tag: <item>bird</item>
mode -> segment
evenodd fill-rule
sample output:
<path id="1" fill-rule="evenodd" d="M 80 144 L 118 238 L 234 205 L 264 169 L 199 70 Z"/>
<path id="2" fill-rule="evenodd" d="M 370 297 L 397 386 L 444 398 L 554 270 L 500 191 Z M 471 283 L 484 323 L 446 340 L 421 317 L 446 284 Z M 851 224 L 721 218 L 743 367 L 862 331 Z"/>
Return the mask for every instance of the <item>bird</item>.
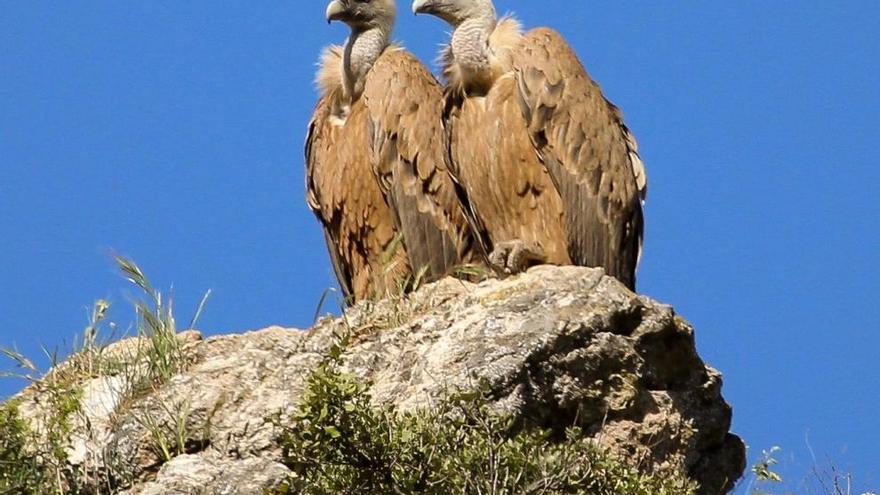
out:
<path id="1" fill-rule="evenodd" d="M 561 33 L 543 26 L 525 32 L 513 16 L 498 17 L 492 0 L 414 0 L 413 13 L 437 16 L 453 27 L 451 39 L 441 53 L 440 62 L 446 84 L 444 117 L 449 137 L 450 171 L 468 198 L 472 224 L 489 254 L 490 263 L 507 273 L 516 273 L 536 264 L 579 265 L 601 268 L 635 291 L 636 269 L 641 254 L 644 228 L 643 204 L 647 193 L 647 176 L 635 137 L 624 122 L 620 110 L 606 98 Z"/>
<path id="2" fill-rule="evenodd" d="M 334 0 L 328 4 L 325 14 L 327 22 L 340 21 L 350 26 L 350 35 L 343 46 L 330 46 L 323 51 L 316 80 L 320 97 L 308 126 L 305 153 L 307 203 L 321 224 L 337 279 L 347 301 L 382 298 L 397 290 L 452 273 L 460 266 L 481 263 L 485 256 L 473 233 L 448 167 L 447 139 L 442 120 L 444 99 L 442 85 L 416 57 L 390 41 L 397 13 L 395 0 Z"/>

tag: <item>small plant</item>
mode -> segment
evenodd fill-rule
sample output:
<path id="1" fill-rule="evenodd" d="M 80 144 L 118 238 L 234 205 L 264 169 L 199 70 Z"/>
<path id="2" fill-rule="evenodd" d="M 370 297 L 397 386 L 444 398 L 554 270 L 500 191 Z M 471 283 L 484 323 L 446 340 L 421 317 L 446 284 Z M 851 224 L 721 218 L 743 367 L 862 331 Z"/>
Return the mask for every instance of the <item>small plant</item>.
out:
<path id="1" fill-rule="evenodd" d="M 72 472 L 67 462 L 67 446 L 75 415 L 80 412 L 80 392 L 79 388 L 64 389 L 56 382 L 52 382 L 51 378 L 44 385 L 44 395 L 47 401 L 36 425 L 24 419 L 20 412 L 20 402 L 14 399 L 7 402 L 0 409 L 0 494 L 67 494 L 73 485 Z"/>
<path id="2" fill-rule="evenodd" d="M 43 399 L 36 407 L 36 412 L 30 420 L 25 420 L 21 414 L 21 401 L 17 399 L 8 400 L 0 410 L 0 482 L 0 494 L 68 494 L 75 484 L 72 471 L 68 464 L 67 448 L 76 416 L 81 413 L 81 402 L 82 390 L 75 380 L 74 371 L 77 367 L 73 360 L 69 366 L 60 366 L 56 354 L 43 350 L 53 364 L 52 370 L 40 378 L 40 371 L 33 362 L 21 354 L 10 349 L 4 349 L 3 354 L 14 361 L 19 372 L 6 374 L 31 381 Z"/>
<path id="3" fill-rule="evenodd" d="M 560 438 L 552 432 L 530 428 L 493 411 L 484 393 L 458 394 L 432 409 L 411 413 L 400 413 L 390 406 L 372 406 L 367 384 L 340 370 L 341 354 L 346 342 L 344 337 L 310 377 L 298 410 L 289 420 L 273 419 L 282 430 L 281 439 L 285 462 L 295 474 L 286 485 L 272 493 L 331 494 L 447 494 L 451 493 L 502 494 L 685 495 L 695 488 L 682 478 L 653 476 L 639 472 L 612 459 L 584 438 L 580 431 L 572 429 Z"/>
<path id="4" fill-rule="evenodd" d="M 186 452 L 186 448 L 188 436 L 188 426 L 190 411 L 188 404 L 183 403 L 172 406 L 161 404 L 160 411 L 156 414 L 149 410 L 144 410 L 138 419 L 143 427 L 148 431 L 153 442 L 153 447 L 164 462 L 168 462 L 177 456 Z"/>
<path id="5" fill-rule="evenodd" d="M 827 469 L 813 467 L 812 471 L 799 485 L 798 491 L 787 490 L 783 491 L 772 491 L 766 486 L 771 485 L 781 490 L 785 483 L 782 476 L 777 472 L 778 461 L 776 457 L 781 450 L 778 446 L 767 450 L 763 450 L 761 456 L 750 469 L 750 478 L 743 481 L 746 485 L 743 493 L 747 495 L 773 495 L 777 494 L 792 495 L 796 493 L 802 493 L 806 495 L 876 495 L 874 491 L 858 492 L 854 491 L 852 476 L 842 472 L 833 465 Z"/>
<path id="6" fill-rule="evenodd" d="M 147 297 L 146 301 L 134 301 L 137 318 L 138 335 L 148 343 L 143 349 L 145 361 L 148 367 L 146 376 L 152 381 L 165 382 L 184 368 L 186 361 L 177 332 L 171 299 L 164 299 L 162 293 L 154 289 L 140 268 L 129 259 L 117 256 L 116 262 L 121 272 L 131 283 L 140 288 Z"/>
<path id="7" fill-rule="evenodd" d="M 36 440 L 27 423 L 20 417 L 18 401 L 12 400 L 0 406 L 0 494 L 27 493 L 37 493 L 37 490 L 52 485 L 51 474 L 47 469 L 43 469 L 35 453 L 28 448 Z"/>
<path id="8" fill-rule="evenodd" d="M 773 470 L 773 467 L 779 463 L 774 457 L 776 453 L 780 451 L 779 446 L 774 446 L 769 451 L 765 450 L 762 453 L 762 457 L 751 469 L 756 478 L 760 482 L 781 482 L 782 480 L 781 476 Z"/>
<path id="9" fill-rule="evenodd" d="M 136 263 L 118 256 L 116 262 L 123 275 L 145 293 L 147 299 L 134 302 L 137 336 L 133 346 L 109 347 L 116 325 L 106 322 L 111 305 L 105 300 L 97 300 L 89 314 L 89 322 L 80 339 L 75 339 L 74 349 L 66 360 L 59 360 L 57 352 L 44 351 L 50 362 L 50 370 L 45 374 L 28 358 L 11 349 L 2 349 L 2 354 L 13 361 L 18 371 L 1 375 L 27 379 L 41 398 L 29 411 L 26 420 L 21 413 L 22 400 L 10 400 L 0 407 L 0 494 L 62 495 L 83 493 L 87 486 L 90 493 L 112 493 L 111 473 L 104 472 L 104 466 L 91 465 L 72 467 L 68 461 L 68 453 L 75 427 L 80 434 L 88 434 L 90 417 L 82 409 L 83 384 L 92 379 L 118 377 L 120 402 L 133 400 L 140 393 L 168 380 L 189 365 L 189 358 L 178 337 L 171 301 L 154 289 Z M 179 447 L 184 422 L 178 421 L 165 450 L 168 456 L 179 453 Z M 197 319 L 205 304 L 206 294 L 192 322 Z M 169 417 L 180 419 L 181 415 L 171 415 L 169 409 Z"/>

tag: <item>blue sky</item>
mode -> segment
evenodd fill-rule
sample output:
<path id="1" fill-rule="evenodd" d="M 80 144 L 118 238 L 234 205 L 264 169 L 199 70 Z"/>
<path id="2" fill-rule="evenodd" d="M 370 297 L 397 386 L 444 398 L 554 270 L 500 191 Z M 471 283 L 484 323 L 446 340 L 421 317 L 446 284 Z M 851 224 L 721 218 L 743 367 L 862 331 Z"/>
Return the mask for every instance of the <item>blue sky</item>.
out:
<path id="1" fill-rule="evenodd" d="M 813 463 L 808 444 L 820 462 L 829 457 L 854 473 L 865 488 L 880 486 L 880 370 L 880 300 L 878 183 L 880 179 L 880 35 L 880 3 L 871 1 L 743 0 L 737 2 L 498 0 L 499 11 L 515 11 L 527 26 L 550 25 L 562 30 L 638 136 L 650 175 L 645 254 L 639 276 L 640 291 L 672 305 L 695 325 L 701 355 L 725 374 L 725 396 L 735 406 L 734 428 L 755 451 L 775 445 L 783 447 L 784 472 L 796 483 Z M 321 46 L 344 39 L 344 27 L 325 25 L 323 1 L 208 2 L 203 0 L 135 2 L 84 0 L 61 2 L 5 1 L 0 12 L 0 316 L 0 342 L 37 357 L 40 345 L 61 346 L 86 324 L 86 310 L 97 297 L 113 301 L 117 320 L 128 321 L 127 299 L 132 293 L 114 270 L 108 254 L 116 251 L 133 257 L 160 287 L 172 287 L 180 319 L 186 321 L 206 289 L 214 292 L 200 326 L 211 335 L 271 325 L 309 326 L 321 293 L 334 282 L 319 229 L 303 200 L 302 141 L 315 96 L 311 79 Z M 424 60 L 431 60 L 447 29 L 433 18 L 414 18 L 403 4 L 396 36 Z M 11 394 L 18 383 L 0 381 L 0 396 Z"/>

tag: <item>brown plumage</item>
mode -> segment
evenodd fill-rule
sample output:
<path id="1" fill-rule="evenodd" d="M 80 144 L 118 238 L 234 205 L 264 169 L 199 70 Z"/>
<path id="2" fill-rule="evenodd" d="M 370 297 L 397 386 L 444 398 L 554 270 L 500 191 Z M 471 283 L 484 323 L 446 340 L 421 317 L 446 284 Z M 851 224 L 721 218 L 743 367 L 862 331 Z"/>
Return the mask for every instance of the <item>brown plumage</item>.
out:
<path id="1" fill-rule="evenodd" d="M 516 81 L 509 69 L 499 70 L 497 65 L 492 69 L 498 73 L 491 79 L 481 80 L 479 84 L 488 84 L 484 87 L 467 86 L 449 49 L 444 54 L 444 71 L 449 84 L 449 106 L 447 118 L 450 131 L 450 148 L 454 174 L 466 193 L 485 243 L 494 253 L 493 262 L 506 271 L 516 271 L 531 263 L 572 264 L 565 238 L 562 200 L 548 172 L 533 149 L 518 102 Z M 519 26 L 512 20 L 506 20 L 494 31 L 490 42 L 503 54 L 509 52 L 507 43 L 519 40 Z"/>
<path id="2" fill-rule="evenodd" d="M 644 226 L 642 206 L 647 190 L 647 180 L 635 139 L 623 122 L 620 111 L 603 96 L 600 88 L 588 75 L 573 51 L 558 32 L 544 28 L 531 30 L 524 38 L 513 56 L 520 104 L 534 146 L 554 181 L 563 201 L 569 251 L 575 264 L 604 267 L 609 274 L 618 278 L 631 288 L 635 288 L 635 272 L 640 255 Z"/>
<path id="3" fill-rule="evenodd" d="M 306 145 L 306 180 L 308 204 L 322 223 L 332 264 L 340 285 L 346 297 L 356 300 L 375 297 L 394 286 L 396 280 L 408 277 L 412 272 L 404 249 L 396 239 L 398 234 L 392 210 L 388 205 L 373 173 L 369 150 L 370 142 L 368 134 L 369 115 L 361 100 L 350 104 L 344 104 L 342 85 L 334 86 L 323 86 L 323 95 L 316 108 L 310 124 Z M 341 48 L 335 47 L 327 50 L 322 68 L 322 75 L 328 73 L 341 62 Z"/>
<path id="4" fill-rule="evenodd" d="M 476 223 L 492 253 L 491 260 L 508 271 L 518 271 L 533 263 L 573 264 L 601 267 L 633 289 L 643 233 L 642 201 L 646 190 L 646 176 L 634 138 L 625 125 L 618 109 L 607 101 L 562 36 L 550 29 L 539 28 L 522 35 L 519 24 L 511 18 L 497 19 L 491 0 L 416 0 L 413 10 L 438 15 L 456 28 L 441 59 L 447 84 L 447 111 L 453 172 L 469 198 Z"/>
<path id="5" fill-rule="evenodd" d="M 443 89 L 425 66 L 409 53 L 401 49 L 388 49 L 376 63 L 368 80 L 362 97 L 371 114 L 374 162 L 381 185 L 396 214 L 412 266 L 416 270 L 424 270 L 428 280 L 439 278 L 459 266 L 483 264 L 485 255 L 483 249 L 476 243 L 448 169 L 447 137 L 442 123 Z"/>
<path id="6" fill-rule="evenodd" d="M 323 226 L 334 269 L 345 294 L 353 300 L 380 297 L 418 279 L 431 280 L 447 274 L 459 265 L 479 261 L 481 251 L 475 243 L 447 170 L 446 138 L 442 126 L 442 89 L 427 69 L 406 51 L 388 42 L 394 19 L 394 2 L 390 0 L 367 2 L 337 0 L 328 5 L 327 20 L 341 20 L 352 26 L 352 34 L 345 47 L 329 47 L 323 56 L 317 80 L 322 95 L 309 126 L 306 148 L 306 178 L 309 204 Z"/>

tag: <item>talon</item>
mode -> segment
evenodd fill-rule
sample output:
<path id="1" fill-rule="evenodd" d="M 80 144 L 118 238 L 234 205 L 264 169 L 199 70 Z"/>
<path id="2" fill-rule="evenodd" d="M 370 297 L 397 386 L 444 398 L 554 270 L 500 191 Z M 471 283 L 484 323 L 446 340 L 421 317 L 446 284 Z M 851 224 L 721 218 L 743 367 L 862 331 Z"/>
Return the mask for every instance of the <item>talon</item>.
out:
<path id="1" fill-rule="evenodd" d="M 513 274 L 520 273 L 532 266 L 546 262 L 546 257 L 542 249 L 538 246 L 534 244 L 528 244 L 523 241 L 518 240 L 498 243 L 489 257 L 489 261 L 497 270 L 506 274 Z"/>
<path id="2" fill-rule="evenodd" d="M 492 267 L 500 274 L 508 273 L 507 264 L 511 248 L 510 244 L 504 243 L 499 243 L 489 255 L 488 261 Z"/>

